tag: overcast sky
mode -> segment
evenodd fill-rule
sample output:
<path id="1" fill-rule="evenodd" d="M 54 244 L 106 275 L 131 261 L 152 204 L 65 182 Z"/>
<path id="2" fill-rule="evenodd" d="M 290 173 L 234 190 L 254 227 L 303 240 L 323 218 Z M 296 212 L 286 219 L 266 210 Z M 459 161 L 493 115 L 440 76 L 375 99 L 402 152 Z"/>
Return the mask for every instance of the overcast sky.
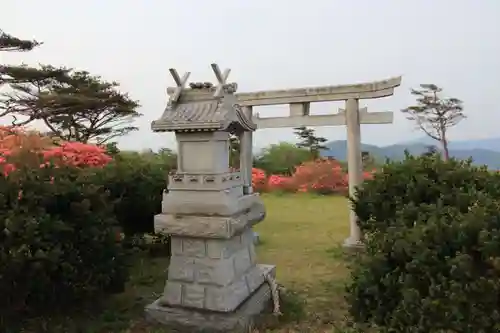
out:
<path id="1" fill-rule="evenodd" d="M 497 129 L 500 122 L 500 6 L 499 0 L 423 0 L 413 1 L 391 0 L 209 0 L 142 0 L 71 1 L 53 0 L 38 1 L 18 0 L 3 0 L 0 4 L 0 29 L 22 38 L 35 38 L 46 44 L 32 52 L 1 54 L 1 62 L 63 65 L 89 71 L 120 83 L 123 90 L 141 102 L 143 117 L 136 122 L 140 130 L 119 140 L 120 147 L 131 149 L 174 147 L 173 135 L 152 133 L 149 124 L 161 115 L 167 101 L 166 87 L 174 84 L 167 69 L 174 66 L 179 72 L 192 71 L 190 81 L 215 81 L 209 64 L 216 61 L 221 68 L 231 67 L 230 82 L 237 82 L 240 92 L 247 91 L 355 83 L 403 75 L 403 82 L 392 97 L 360 102 L 371 111 L 395 111 L 395 123 L 390 125 L 363 125 L 362 142 L 382 145 L 410 140 L 422 136 L 399 111 L 414 102 L 408 90 L 422 83 L 434 83 L 444 88 L 445 94 L 464 100 L 468 118 L 451 132 L 452 140 L 500 136 Z M 258 147 L 281 141 L 294 140 L 292 129 L 267 129 L 256 132 L 254 145 Z M 317 128 L 317 133 L 330 139 L 346 139 L 345 127 Z M 286 116 L 288 105 L 256 108 L 255 112 L 271 116 Z M 334 113 L 343 103 L 312 103 L 312 113 Z"/>

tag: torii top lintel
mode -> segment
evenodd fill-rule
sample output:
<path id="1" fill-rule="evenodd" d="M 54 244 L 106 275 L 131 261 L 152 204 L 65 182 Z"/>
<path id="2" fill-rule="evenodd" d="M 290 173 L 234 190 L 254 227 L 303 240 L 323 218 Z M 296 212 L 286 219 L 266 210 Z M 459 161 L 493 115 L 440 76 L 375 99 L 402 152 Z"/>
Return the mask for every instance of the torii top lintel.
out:
<path id="1" fill-rule="evenodd" d="M 301 103 L 331 101 L 337 101 L 351 99 L 370 99 L 390 96 L 394 94 L 394 88 L 400 86 L 402 77 L 400 76 L 384 80 L 353 84 L 343 85 L 296 88 L 295 89 L 275 90 L 261 91 L 246 93 L 236 93 L 240 106 L 246 106 L 275 105 L 282 104 Z"/>

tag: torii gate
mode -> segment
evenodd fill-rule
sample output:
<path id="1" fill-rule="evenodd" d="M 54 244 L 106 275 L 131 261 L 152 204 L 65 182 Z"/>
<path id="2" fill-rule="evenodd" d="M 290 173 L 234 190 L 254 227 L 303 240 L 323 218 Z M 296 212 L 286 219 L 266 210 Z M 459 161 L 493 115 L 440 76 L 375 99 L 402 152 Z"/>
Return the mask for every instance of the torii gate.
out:
<path id="1" fill-rule="evenodd" d="M 393 112 L 368 112 L 367 107 L 359 108 L 359 99 L 372 99 L 392 96 L 396 87 L 400 86 L 402 78 L 398 76 L 387 80 L 356 84 L 331 86 L 311 87 L 283 90 L 272 90 L 237 94 L 239 104 L 245 109 L 245 115 L 254 121 L 259 128 L 275 128 L 307 126 L 336 126 L 347 125 L 347 131 L 349 192 L 350 197 L 355 197 L 356 193 L 355 189 L 363 183 L 360 124 L 386 124 L 393 123 Z M 241 171 L 247 193 L 252 193 L 252 132 L 245 132 L 240 139 L 241 153 L 240 159 Z M 261 118 L 258 114 L 252 117 L 252 110 L 253 106 L 274 105 L 289 104 L 290 108 L 290 116 L 284 117 Z M 346 107 L 335 114 L 323 115 L 309 115 L 310 102 L 338 101 L 346 100 Z M 357 247 L 362 246 L 362 236 L 357 223 L 357 218 L 351 207 L 350 212 L 350 236 L 344 242 L 344 247 Z"/>
<path id="2" fill-rule="evenodd" d="M 354 198 L 356 194 L 355 189 L 363 183 L 360 124 L 388 124 L 393 123 L 393 112 L 368 112 L 367 107 L 359 108 L 359 99 L 374 99 L 392 96 L 396 87 L 400 86 L 402 78 L 400 76 L 385 80 L 365 83 L 331 86 L 309 87 L 295 89 L 262 91 L 236 94 L 239 105 L 243 108 L 246 118 L 250 119 L 260 128 L 278 128 L 308 126 L 339 126 L 346 125 L 347 131 L 349 190 L 349 195 Z M 252 132 L 244 132 L 240 138 L 240 170 L 244 185 L 245 194 L 252 194 L 252 170 L 253 158 L 252 145 L 253 137 Z M 291 114 L 287 117 L 260 118 L 258 114 L 254 116 L 252 110 L 253 106 L 274 105 L 289 104 Z M 339 101 L 346 101 L 346 107 L 337 113 L 326 115 L 309 115 L 310 102 Z M 357 247 L 362 246 L 362 236 L 357 223 L 357 218 L 354 211 L 350 208 L 350 235 L 344 242 L 345 247 Z M 169 103 L 176 102 L 191 73 L 187 72 L 181 79 L 174 68 L 169 70 L 176 83 L 177 88 L 168 88 L 167 92 L 170 97 Z M 218 81 L 214 96 L 218 96 L 222 90 L 229 86 L 237 89 L 236 83 L 226 84 L 231 69 L 227 69 L 222 73 L 217 64 L 210 64 Z"/>

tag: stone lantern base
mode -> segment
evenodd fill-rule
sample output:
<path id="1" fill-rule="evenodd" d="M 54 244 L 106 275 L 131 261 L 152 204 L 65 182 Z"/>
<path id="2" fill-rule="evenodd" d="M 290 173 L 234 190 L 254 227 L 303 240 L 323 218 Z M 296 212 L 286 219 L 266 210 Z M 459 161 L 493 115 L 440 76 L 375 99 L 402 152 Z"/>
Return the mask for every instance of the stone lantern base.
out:
<path id="1" fill-rule="evenodd" d="M 254 321 L 271 303 L 271 291 L 268 284 L 264 283 L 247 299 L 234 311 L 230 312 L 219 312 L 196 309 L 192 308 L 168 306 L 163 305 L 160 299 L 147 306 L 145 310 L 148 319 L 162 324 L 174 332 L 184 333 L 195 333 L 199 332 L 208 333 L 212 332 L 229 333 L 236 333 L 241 332 L 247 333 L 252 331 Z M 267 265 L 257 265 L 263 276 L 268 274 L 275 277 L 275 266 Z"/>

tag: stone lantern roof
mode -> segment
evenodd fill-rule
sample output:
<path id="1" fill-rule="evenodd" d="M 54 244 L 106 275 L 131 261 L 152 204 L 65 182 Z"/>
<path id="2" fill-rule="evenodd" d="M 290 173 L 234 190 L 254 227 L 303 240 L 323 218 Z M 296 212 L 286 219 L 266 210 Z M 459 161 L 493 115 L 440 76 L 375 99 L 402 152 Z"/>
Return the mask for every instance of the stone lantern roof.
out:
<path id="1" fill-rule="evenodd" d="M 256 127 L 252 120 L 245 116 L 234 93 L 237 88 L 236 83 L 225 84 L 229 70 L 223 76 L 217 67 L 214 63 L 212 66 L 219 82 L 218 87 L 209 82 L 201 83 L 191 83 L 189 88 L 182 88 L 189 75 L 188 72 L 181 80 L 174 69 L 170 70 L 173 77 L 177 84 L 177 88 L 168 88 L 167 93 L 171 96 L 167 106 L 161 118 L 152 122 L 151 127 L 154 132 L 166 132 L 170 131 L 177 132 L 222 131 L 233 132 L 254 131 Z"/>

